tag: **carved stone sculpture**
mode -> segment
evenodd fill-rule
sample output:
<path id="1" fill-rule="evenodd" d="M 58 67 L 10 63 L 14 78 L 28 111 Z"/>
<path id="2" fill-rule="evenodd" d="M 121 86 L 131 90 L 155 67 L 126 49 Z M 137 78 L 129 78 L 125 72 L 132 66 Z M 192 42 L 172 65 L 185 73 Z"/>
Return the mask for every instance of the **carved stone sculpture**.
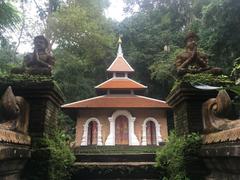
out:
<path id="1" fill-rule="evenodd" d="M 19 74 L 25 73 L 32 74 L 36 74 L 51 75 L 52 66 L 54 65 L 55 61 L 54 57 L 50 54 L 49 49 L 49 43 L 47 39 L 44 36 L 40 35 L 41 36 L 36 36 L 34 39 L 34 49 L 33 53 L 29 53 L 24 57 L 23 66 L 20 68 L 14 68 L 12 71 L 12 73 Z"/>
<path id="2" fill-rule="evenodd" d="M 231 100 L 229 96 L 225 90 L 220 90 L 216 98 L 214 98 L 210 99 L 203 104 L 202 109 L 203 120 L 204 130 L 206 132 L 213 132 L 217 131 L 226 130 L 238 127 L 240 127 L 240 119 L 236 120 L 229 120 L 227 117 L 227 116 L 231 109 Z"/>
<path id="3" fill-rule="evenodd" d="M 22 133 L 27 133 L 29 120 L 29 106 L 27 102 L 26 102 L 24 98 L 17 96 L 15 97 L 12 91 L 12 88 L 9 86 L 3 95 L 1 100 L 0 113 L 0 129 L 5 129 L 15 131 Z"/>
<path id="4" fill-rule="evenodd" d="M 205 73 L 209 73 L 217 75 L 222 74 L 222 69 L 220 68 L 214 67 L 210 67 L 208 64 L 208 58 L 206 54 L 202 53 L 197 50 L 197 40 L 198 38 L 196 34 L 191 32 L 191 33 L 188 34 L 186 38 L 186 47 L 185 51 L 177 56 L 176 61 L 175 63 L 178 76 L 182 76 L 186 74 L 187 73 L 189 73 L 193 74 L 205 72 Z"/>

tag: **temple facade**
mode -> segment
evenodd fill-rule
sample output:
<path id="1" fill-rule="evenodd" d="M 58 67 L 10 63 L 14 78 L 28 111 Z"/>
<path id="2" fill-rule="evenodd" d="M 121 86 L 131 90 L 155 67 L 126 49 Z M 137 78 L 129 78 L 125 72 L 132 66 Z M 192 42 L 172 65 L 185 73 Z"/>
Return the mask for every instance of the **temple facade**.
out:
<path id="1" fill-rule="evenodd" d="M 123 56 L 121 41 L 119 38 L 119 44 L 117 56 L 111 65 L 106 69 L 110 77 L 111 78 L 95 87 L 98 96 L 91 98 L 63 105 L 62 109 L 74 119 L 76 120 L 76 132 L 75 147 L 92 145 L 103 146 L 127 145 L 134 146 L 158 145 L 166 140 L 168 136 L 167 119 L 167 110 L 171 107 L 164 101 L 144 96 L 147 87 L 137 82 L 130 78 L 134 71 L 134 70 L 129 64 Z"/>

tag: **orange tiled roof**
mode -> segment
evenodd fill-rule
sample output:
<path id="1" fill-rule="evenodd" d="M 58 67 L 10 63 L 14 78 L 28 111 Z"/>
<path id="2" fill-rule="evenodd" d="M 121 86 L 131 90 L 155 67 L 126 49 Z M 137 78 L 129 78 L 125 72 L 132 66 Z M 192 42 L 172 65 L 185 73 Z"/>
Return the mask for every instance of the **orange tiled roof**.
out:
<path id="1" fill-rule="evenodd" d="M 117 56 L 117 57 L 109 67 L 107 70 L 109 72 L 134 72 L 134 70 L 122 56 Z"/>
<path id="2" fill-rule="evenodd" d="M 95 87 L 97 89 L 143 89 L 147 88 L 147 87 L 131 79 L 127 78 L 112 78 Z"/>
<path id="3" fill-rule="evenodd" d="M 170 108 L 170 106 L 164 101 L 159 100 L 143 96 L 133 95 L 102 95 L 104 96 L 99 96 L 92 98 L 79 101 L 63 105 L 62 108 L 67 109 L 89 108 Z"/>

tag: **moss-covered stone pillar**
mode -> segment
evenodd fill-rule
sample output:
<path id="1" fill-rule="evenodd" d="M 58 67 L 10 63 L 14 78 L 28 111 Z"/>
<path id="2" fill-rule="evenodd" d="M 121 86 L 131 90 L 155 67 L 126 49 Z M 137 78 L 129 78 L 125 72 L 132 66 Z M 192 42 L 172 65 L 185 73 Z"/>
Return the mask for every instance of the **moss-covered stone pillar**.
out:
<path id="1" fill-rule="evenodd" d="M 57 86 L 55 82 L 50 77 L 46 76 L 41 76 L 33 75 L 35 76 L 25 75 L 11 75 L 1 78 L 0 79 L 1 84 L 0 88 L 0 92 L 3 93 L 9 85 L 11 86 L 15 95 L 20 96 L 27 100 L 29 104 L 30 108 L 29 125 L 29 131 L 28 129 L 29 134 L 32 138 L 37 137 L 43 137 L 45 133 L 45 135 L 50 135 L 52 131 L 56 128 L 57 124 L 57 113 L 60 109 L 60 106 L 63 102 L 63 96 L 60 90 Z"/>
<path id="2" fill-rule="evenodd" d="M 63 96 L 61 92 L 51 77 L 47 76 L 40 76 L 36 75 L 32 76 L 28 75 L 10 75 L 6 76 L 0 77 L 0 95 L 6 90 L 8 86 L 11 86 L 13 91 L 14 95 L 23 97 L 27 101 L 29 105 L 29 121 L 28 134 L 31 139 L 31 144 L 29 141 L 28 147 L 31 148 L 31 155 L 27 158 L 31 157 L 27 162 L 23 176 L 27 179 L 50 179 L 51 173 L 50 169 L 51 161 L 51 152 L 49 146 L 48 139 L 54 139 L 54 133 L 57 128 L 58 124 L 57 114 L 60 109 L 60 106 L 63 102 Z M 18 173 L 18 177 L 13 177 L 13 179 L 18 179 L 20 175 Z M 22 160 L 20 158 L 16 160 Z M 25 160 L 26 163 L 26 157 Z"/>
<path id="3" fill-rule="evenodd" d="M 168 95 L 167 99 L 167 103 L 171 106 L 172 106 L 174 113 L 174 124 L 177 134 L 182 135 L 187 134 L 193 132 L 199 132 L 201 133 L 203 129 L 202 116 L 202 106 L 203 102 L 204 102 L 210 98 L 216 97 L 218 91 L 214 90 L 202 90 L 194 88 L 194 87 L 187 83 L 181 83 Z"/>

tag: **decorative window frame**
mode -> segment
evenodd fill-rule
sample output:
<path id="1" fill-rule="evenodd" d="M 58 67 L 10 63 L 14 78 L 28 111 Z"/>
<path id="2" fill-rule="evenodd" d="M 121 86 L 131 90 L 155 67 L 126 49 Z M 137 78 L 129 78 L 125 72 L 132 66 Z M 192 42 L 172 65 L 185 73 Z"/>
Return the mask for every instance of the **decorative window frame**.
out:
<path id="1" fill-rule="evenodd" d="M 97 136 L 97 144 L 98 146 L 102 146 L 103 145 L 102 140 L 102 126 L 100 122 L 97 118 L 92 117 L 88 119 L 83 126 L 83 134 L 81 144 L 81 146 L 87 146 L 88 144 L 87 145 L 88 139 L 88 131 L 89 123 L 93 121 L 97 122 L 97 132 L 98 130 L 97 134 L 98 138 Z"/>
<path id="2" fill-rule="evenodd" d="M 149 117 L 145 119 L 142 125 L 142 140 L 141 145 L 142 145 L 146 146 L 147 144 L 147 139 L 146 135 L 147 137 L 146 126 L 147 122 L 150 121 L 154 122 L 156 130 L 156 138 L 157 144 L 158 146 L 160 142 L 163 142 L 162 138 L 161 133 L 160 125 L 156 119 L 152 117 Z"/>
<path id="3" fill-rule="evenodd" d="M 121 115 L 127 117 L 128 121 L 128 125 L 129 145 L 140 145 L 140 144 L 135 134 L 134 129 L 134 123 L 136 119 L 136 118 L 132 116 L 130 112 L 126 110 L 118 110 L 114 112 L 111 117 L 108 118 L 108 119 L 110 123 L 110 132 L 105 143 L 105 145 L 115 145 L 115 126 L 116 118 Z"/>

